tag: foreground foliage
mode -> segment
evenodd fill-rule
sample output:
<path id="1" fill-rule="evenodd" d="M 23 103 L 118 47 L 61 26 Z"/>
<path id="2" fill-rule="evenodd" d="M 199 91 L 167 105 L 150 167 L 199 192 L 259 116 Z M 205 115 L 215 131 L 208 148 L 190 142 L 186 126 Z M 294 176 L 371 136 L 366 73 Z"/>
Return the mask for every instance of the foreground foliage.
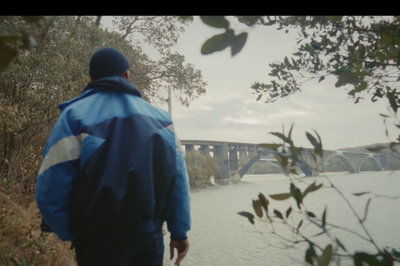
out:
<path id="1" fill-rule="evenodd" d="M 255 83 L 250 87 L 258 95 L 257 101 L 263 98 L 267 104 L 301 91 L 301 85 L 310 80 L 327 81 L 326 76 L 336 76 L 335 87 L 345 87 L 349 96 L 356 103 L 367 97 L 371 97 L 372 103 L 381 98 L 387 99 L 391 111 L 389 115 L 381 114 L 386 125 L 387 118 L 393 118 L 396 127 L 400 128 L 400 124 L 397 118 L 397 112 L 400 106 L 400 93 L 397 89 L 400 78 L 399 70 L 400 64 L 400 17 L 396 16 L 236 16 L 237 20 L 249 27 L 270 26 L 277 26 L 277 30 L 297 30 L 299 37 L 297 41 L 297 51 L 278 62 L 269 63 L 271 70 L 269 74 L 273 79 L 266 83 Z M 292 199 L 296 202 L 298 213 L 302 218 L 297 224 L 289 223 L 288 218 L 295 213 L 291 207 L 284 212 L 274 209 L 271 213 L 268 199 L 261 192 L 256 200 L 252 201 L 255 215 L 245 211 L 238 213 L 254 224 L 256 216 L 264 221 L 270 224 L 282 223 L 291 232 L 294 239 L 281 238 L 293 246 L 302 242 L 308 243 L 308 248 L 305 253 L 305 262 L 309 265 L 329 265 L 335 261 L 340 265 L 340 257 L 351 258 L 355 266 L 368 265 L 394 265 L 394 261 L 400 261 L 400 251 L 378 246 L 365 226 L 369 205 L 372 198 L 368 198 L 363 218 L 359 215 L 344 194 L 325 176 L 329 183 L 329 187 L 335 189 L 346 202 L 359 223 L 364 235 L 360 235 L 356 232 L 327 223 L 327 207 L 320 218 L 305 206 L 303 199 L 310 193 L 320 189 L 322 184 L 311 183 L 303 192 L 291 182 L 289 192 L 275 195 L 269 195 L 270 199 L 280 201 Z M 201 53 L 205 55 L 220 51 L 230 47 L 232 56 L 236 55 L 245 45 L 247 38 L 247 32 L 237 34 L 224 16 L 205 17 L 201 20 L 210 27 L 226 29 L 224 33 L 210 37 L 202 46 Z M 274 150 L 277 159 L 280 163 L 283 171 L 290 174 L 291 181 L 297 176 L 296 165 L 303 163 L 301 148 L 295 146 L 291 136 L 292 127 L 287 136 L 277 132 L 271 133 L 282 140 L 285 144 L 265 144 L 264 146 Z M 376 249 L 375 253 L 364 251 L 350 253 L 338 238 L 329 232 L 332 227 L 341 229 L 367 241 Z M 321 232 L 313 236 L 326 235 L 330 243 L 322 246 L 312 241 L 310 237 L 302 233 L 302 225 L 307 222 L 315 227 Z M 314 158 L 316 162 L 323 157 L 322 141 L 319 135 L 315 136 L 307 132 L 306 136 L 314 147 Z M 389 148 L 393 156 L 399 157 L 400 135 L 396 140 L 390 142 Z M 388 149 L 385 145 L 368 148 L 372 152 Z M 362 192 L 353 194 L 357 197 L 367 195 L 371 192 Z M 386 128 L 386 136 L 390 137 Z M 273 233 L 277 234 L 274 228 Z"/>
<path id="2" fill-rule="evenodd" d="M 321 216 L 307 207 L 304 201 L 307 195 L 323 188 L 323 183 L 318 184 L 314 182 L 308 185 L 303 191 L 294 184 L 294 180 L 305 183 L 307 182 L 298 178 L 297 167 L 299 164 L 304 163 L 301 152 L 302 148 L 296 146 L 291 138 L 292 127 L 287 136 L 278 132 L 271 132 L 285 143 L 278 144 L 274 143 L 260 145 L 274 150 L 274 156 L 278 160 L 283 171 L 290 173 L 289 177 L 291 181 L 289 191 L 278 194 L 268 195 L 272 201 L 283 201 L 291 199 L 296 203 L 297 211 L 290 206 L 286 211 L 278 210 L 276 207 L 272 209 L 270 202 L 264 194 L 260 193 L 256 200 L 251 200 L 255 214 L 245 211 L 239 212 L 238 214 L 245 217 L 254 225 L 256 217 L 263 222 L 271 225 L 272 230 L 272 234 L 282 238 L 283 241 L 292 246 L 304 243 L 308 244 L 308 248 L 305 253 L 304 260 L 309 265 L 327 266 L 335 263 L 340 266 L 341 258 L 352 260 L 355 266 L 367 265 L 374 266 L 393 266 L 395 261 L 400 262 L 400 253 L 398 249 L 379 246 L 365 226 L 365 222 L 367 218 L 370 203 L 373 198 L 368 198 L 365 208 L 363 216 L 360 216 L 347 198 L 331 181 L 328 177 L 324 175 L 329 184 L 325 189 L 332 188 L 342 197 L 359 223 L 362 233 L 345 228 L 328 222 L 328 214 L 326 205 Z M 344 244 L 331 229 L 340 229 L 347 233 L 364 240 L 370 244 L 375 248 L 376 252 L 359 251 L 352 253 L 346 249 Z M 316 165 L 322 160 L 324 156 L 321 139 L 316 132 L 316 137 L 306 131 L 307 137 L 314 148 L 313 155 Z M 290 231 L 289 237 L 276 230 L 276 224 L 284 225 L 282 230 Z M 371 194 L 371 192 L 359 192 L 352 195 L 359 197 L 365 195 Z M 307 226 L 314 226 L 316 230 L 310 233 L 310 230 L 302 230 Z M 314 240 L 316 236 L 326 235 L 326 238 L 322 241 Z M 391 199 L 400 199 L 400 195 Z M 325 242 L 330 242 L 326 245 L 320 244 Z M 296 214 L 296 218 L 292 217 Z"/>

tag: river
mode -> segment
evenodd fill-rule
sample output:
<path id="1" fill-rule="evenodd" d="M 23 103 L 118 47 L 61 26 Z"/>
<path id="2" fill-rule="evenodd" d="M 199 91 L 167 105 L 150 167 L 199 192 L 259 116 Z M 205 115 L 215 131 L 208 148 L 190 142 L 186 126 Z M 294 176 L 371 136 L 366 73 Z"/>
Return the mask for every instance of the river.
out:
<path id="1" fill-rule="evenodd" d="M 246 218 L 236 214 L 240 211 L 248 211 L 254 213 L 252 205 L 252 199 L 257 199 L 259 192 L 263 193 L 270 201 L 270 213 L 276 208 L 284 215 L 290 206 L 293 210 L 288 220 L 297 226 L 300 218 L 296 204 L 292 198 L 284 201 L 277 201 L 270 199 L 267 195 L 289 192 L 290 179 L 283 175 L 245 175 L 239 184 L 221 185 L 191 193 L 192 223 L 192 228 L 188 235 L 190 243 L 190 251 L 180 266 L 239 266 L 294 265 L 304 265 L 304 254 L 309 244 L 300 244 L 288 248 L 287 242 L 272 234 L 270 224 L 261 221 L 256 219 L 255 225 L 250 224 Z M 400 249 L 400 199 L 390 199 L 383 197 L 377 197 L 370 193 L 357 197 L 351 193 L 368 192 L 393 197 L 400 196 L 400 171 L 392 172 L 385 171 L 381 172 L 363 172 L 355 174 L 345 173 L 329 173 L 325 174 L 352 204 L 359 215 L 363 217 L 368 199 L 372 198 L 369 207 L 365 226 L 379 247 L 387 247 Z M 318 177 L 305 177 L 292 182 L 303 191 L 310 184 L 314 182 L 325 184 L 322 188 L 307 195 L 304 201 L 307 210 L 313 212 L 317 217 L 321 217 L 327 205 L 326 218 L 327 222 L 355 231 L 361 235 L 366 236 L 346 202 L 334 189 L 328 187 L 329 183 L 323 175 Z M 338 237 L 346 249 L 351 253 L 362 250 L 372 252 L 376 251 L 373 245 L 355 235 L 339 229 L 332 229 L 331 235 Z M 322 231 L 305 221 L 300 229 L 307 237 Z M 275 223 L 275 231 L 286 237 L 293 236 L 282 224 Z M 174 265 L 169 259 L 169 238 L 166 234 L 165 241 L 165 266 Z M 328 243 L 325 236 L 319 236 L 311 239 L 325 247 Z M 340 265 L 353 265 L 343 258 Z"/>

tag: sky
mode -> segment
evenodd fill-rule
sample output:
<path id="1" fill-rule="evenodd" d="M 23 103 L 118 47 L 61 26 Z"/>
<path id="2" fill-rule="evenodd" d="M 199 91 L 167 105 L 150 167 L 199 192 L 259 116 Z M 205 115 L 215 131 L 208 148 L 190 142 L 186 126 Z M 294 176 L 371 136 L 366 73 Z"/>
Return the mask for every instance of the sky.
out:
<path id="1" fill-rule="evenodd" d="M 254 82 L 267 83 L 273 78 L 268 75 L 270 69 L 269 64 L 276 61 L 281 61 L 295 51 L 297 31 L 290 31 L 286 35 L 284 31 L 279 31 L 274 27 L 257 26 L 252 28 L 244 27 L 234 19 L 230 19 L 232 28 L 239 29 L 236 34 L 245 31 L 249 33 L 247 41 L 241 52 L 232 58 L 229 49 L 208 55 L 201 55 L 201 45 L 209 38 L 224 31 L 207 26 L 196 16 L 193 22 L 180 37 L 178 44 L 173 50 L 185 56 L 186 61 L 202 71 L 204 79 L 208 82 L 206 95 L 194 100 L 188 108 L 180 105 L 173 96 L 172 103 L 172 116 L 178 136 L 182 140 L 207 140 L 252 143 L 279 143 L 280 140 L 268 132 L 282 132 L 283 128 L 286 134 L 294 122 L 292 137 L 296 146 L 307 148 L 312 147 L 306 136 L 306 131 L 315 135 L 314 130 L 321 136 L 324 149 L 333 150 L 342 148 L 394 141 L 400 133 L 399 129 L 393 126 L 394 120 L 387 120 L 388 137 L 385 133 L 385 125 L 380 113 L 390 114 L 387 108 L 388 103 L 385 99 L 372 103 L 367 96 L 362 102 L 355 104 L 348 96 L 344 87 L 335 88 L 335 77 L 328 78 L 322 82 L 308 82 L 301 87 L 301 91 L 289 97 L 280 99 L 273 103 L 264 103 L 263 100 L 256 101 L 257 96 L 250 87 Z M 103 25 L 111 25 L 109 18 L 104 18 Z M 157 106 L 168 111 L 168 104 Z M 149 56 L 153 53 L 152 49 L 148 49 Z"/>

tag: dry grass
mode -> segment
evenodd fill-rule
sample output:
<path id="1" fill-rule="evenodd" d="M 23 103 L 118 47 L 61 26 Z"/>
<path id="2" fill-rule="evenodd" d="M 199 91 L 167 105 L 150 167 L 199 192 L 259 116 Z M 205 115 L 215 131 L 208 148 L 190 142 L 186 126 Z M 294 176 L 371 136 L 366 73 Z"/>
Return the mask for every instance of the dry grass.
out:
<path id="1" fill-rule="evenodd" d="M 0 192 L 0 265 L 9 266 L 21 265 L 22 266 L 76 266 L 74 259 L 74 252 L 70 248 L 70 242 L 62 242 L 53 234 L 45 233 L 41 233 L 39 226 L 41 219 L 40 213 L 35 202 L 31 203 L 28 208 L 24 208 L 12 201 L 8 195 Z"/>

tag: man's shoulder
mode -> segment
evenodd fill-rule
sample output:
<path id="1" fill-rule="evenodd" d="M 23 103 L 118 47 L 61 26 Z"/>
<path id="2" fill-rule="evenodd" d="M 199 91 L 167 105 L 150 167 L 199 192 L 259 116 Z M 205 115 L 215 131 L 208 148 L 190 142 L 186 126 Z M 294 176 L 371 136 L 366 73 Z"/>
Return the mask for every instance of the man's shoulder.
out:
<path id="1" fill-rule="evenodd" d="M 85 124 L 95 124 L 114 117 L 128 117 L 134 115 L 139 115 L 144 116 L 161 121 L 164 121 L 168 123 L 172 123 L 171 117 L 170 113 L 150 103 L 138 96 L 126 93 L 107 91 L 88 94 L 84 97 L 78 97 L 64 104 L 62 111 L 62 116 L 68 117 L 68 120 L 79 120 Z"/>

